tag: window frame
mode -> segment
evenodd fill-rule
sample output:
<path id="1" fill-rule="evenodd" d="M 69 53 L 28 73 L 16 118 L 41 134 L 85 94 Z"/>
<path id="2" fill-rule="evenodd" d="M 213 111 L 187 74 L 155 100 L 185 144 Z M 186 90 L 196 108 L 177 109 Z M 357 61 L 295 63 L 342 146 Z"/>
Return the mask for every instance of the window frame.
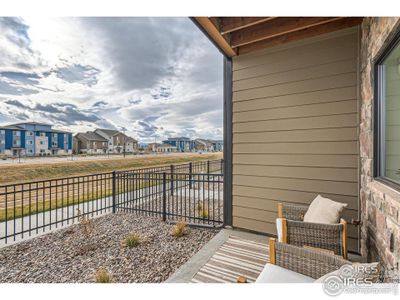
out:
<path id="1" fill-rule="evenodd" d="M 373 112 L 374 124 L 373 128 L 374 130 L 373 138 L 374 136 L 374 155 L 373 160 L 374 166 L 373 175 L 374 179 L 383 183 L 390 187 L 400 191 L 400 183 L 384 175 L 385 173 L 386 152 L 385 143 L 386 110 L 385 85 L 385 75 L 383 65 L 384 60 L 388 57 L 397 46 L 400 46 L 400 29 L 393 37 L 385 47 L 374 62 L 374 114 Z"/>

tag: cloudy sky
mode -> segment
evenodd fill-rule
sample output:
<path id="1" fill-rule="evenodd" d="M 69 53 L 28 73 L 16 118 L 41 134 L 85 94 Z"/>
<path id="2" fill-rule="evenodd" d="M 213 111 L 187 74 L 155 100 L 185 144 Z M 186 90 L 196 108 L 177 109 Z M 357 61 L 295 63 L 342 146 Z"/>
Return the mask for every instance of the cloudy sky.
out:
<path id="1" fill-rule="evenodd" d="M 222 56 L 188 18 L 42 18 L 0 18 L 0 124 L 25 121 L 29 120 L 54 124 L 58 128 L 75 132 L 91 130 L 98 127 L 119 129 L 126 128 L 128 134 L 144 142 L 148 142 L 178 135 L 217 139 L 222 138 Z"/>

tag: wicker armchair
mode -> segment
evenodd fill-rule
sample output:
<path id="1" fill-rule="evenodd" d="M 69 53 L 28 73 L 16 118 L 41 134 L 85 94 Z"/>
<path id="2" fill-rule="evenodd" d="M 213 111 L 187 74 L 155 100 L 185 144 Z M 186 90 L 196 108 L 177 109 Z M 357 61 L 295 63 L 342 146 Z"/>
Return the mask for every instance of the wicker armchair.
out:
<path id="1" fill-rule="evenodd" d="M 297 205 L 290 205 L 279 203 L 278 206 L 278 216 L 282 221 L 282 242 L 285 243 L 301 247 L 305 246 L 325 249 L 333 252 L 333 254 L 347 258 L 347 222 L 342 218 L 338 224 L 324 224 L 304 222 L 303 218 L 309 206 Z"/>
<path id="2" fill-rule="evenodd" d="M 317 250 L 302 248 L 295 246 L 278 242 L 275 239 L 271 238 L 269 242 L 269 249 L 270 263 L 295 272 L 317 279 L 329 273 L 339 269 L 342 265 L 351 264 L 351 262 L 342 258 L 341 256 L 328 254 Z"/>

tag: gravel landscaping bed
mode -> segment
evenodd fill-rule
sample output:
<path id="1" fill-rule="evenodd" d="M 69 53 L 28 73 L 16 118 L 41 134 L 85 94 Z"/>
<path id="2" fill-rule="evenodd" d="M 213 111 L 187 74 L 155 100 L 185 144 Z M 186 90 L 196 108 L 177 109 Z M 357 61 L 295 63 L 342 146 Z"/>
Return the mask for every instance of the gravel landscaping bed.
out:
<path id="1" fill-rule="evenodd" d="M 117 213 L 94 219 L 89 226 L 77 224 L 64 229 L 23 242 L 0 249 L 0 282 L 39 282 L 44 283 L 59 282 L 95 282 L 95 272 L 100 269 L 105 269 L 110 273 L 113 282 L 163 282 L 178 268 L 183 264 L 216 234 L 217 230 L 210 229 L 190 228 L 185 236 L 177 238 L 171 235 L 172 225 L 164 223 L 159 219 L 147 216 L 143 217 L 127 213 Z M 126 247 L 123 242 L 125 237 L 132 233 L 138 234 L 141 239 L 140 245 L 133 248 Z"/>

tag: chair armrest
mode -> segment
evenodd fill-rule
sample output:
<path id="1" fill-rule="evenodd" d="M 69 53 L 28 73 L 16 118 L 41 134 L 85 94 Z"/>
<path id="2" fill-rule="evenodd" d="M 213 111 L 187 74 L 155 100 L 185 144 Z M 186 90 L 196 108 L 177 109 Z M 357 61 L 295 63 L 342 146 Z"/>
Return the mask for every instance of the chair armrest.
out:
<path id="1" fill-rule="evenodd" d="M 351 264 L 351 262 L 342 258 L 341 256 L 327 254 L 317 250 L 303 248 L 288 244 L 281 243 L 272 238 L 271 238 L 269 243 L 270 263 L 281 267 L 316 279 L 321 277 L 328 273 L 335 271 L 345 264 Z"/>
<path id="2" fill-rule="evenodd" d="M 347 225 L 345 221 L 341 219 L 341 223 L 335 224 L 325 224 L 313 223 L 283 219 L 283 234 L 282 242 L 301 247 L 308 246 L 316 248 L 320 248 L 332 251 L 337 255 L 347 258 Z"/>
<path id="3" fill-rule="evenodd" d="M 278 206 L 278 217 L 280 218 L 284 218 L 297 221 L 302 221 L 306 212 L 307 212 L 308 206 L 302 205 L 296 205 L 279 203 Z"/>

